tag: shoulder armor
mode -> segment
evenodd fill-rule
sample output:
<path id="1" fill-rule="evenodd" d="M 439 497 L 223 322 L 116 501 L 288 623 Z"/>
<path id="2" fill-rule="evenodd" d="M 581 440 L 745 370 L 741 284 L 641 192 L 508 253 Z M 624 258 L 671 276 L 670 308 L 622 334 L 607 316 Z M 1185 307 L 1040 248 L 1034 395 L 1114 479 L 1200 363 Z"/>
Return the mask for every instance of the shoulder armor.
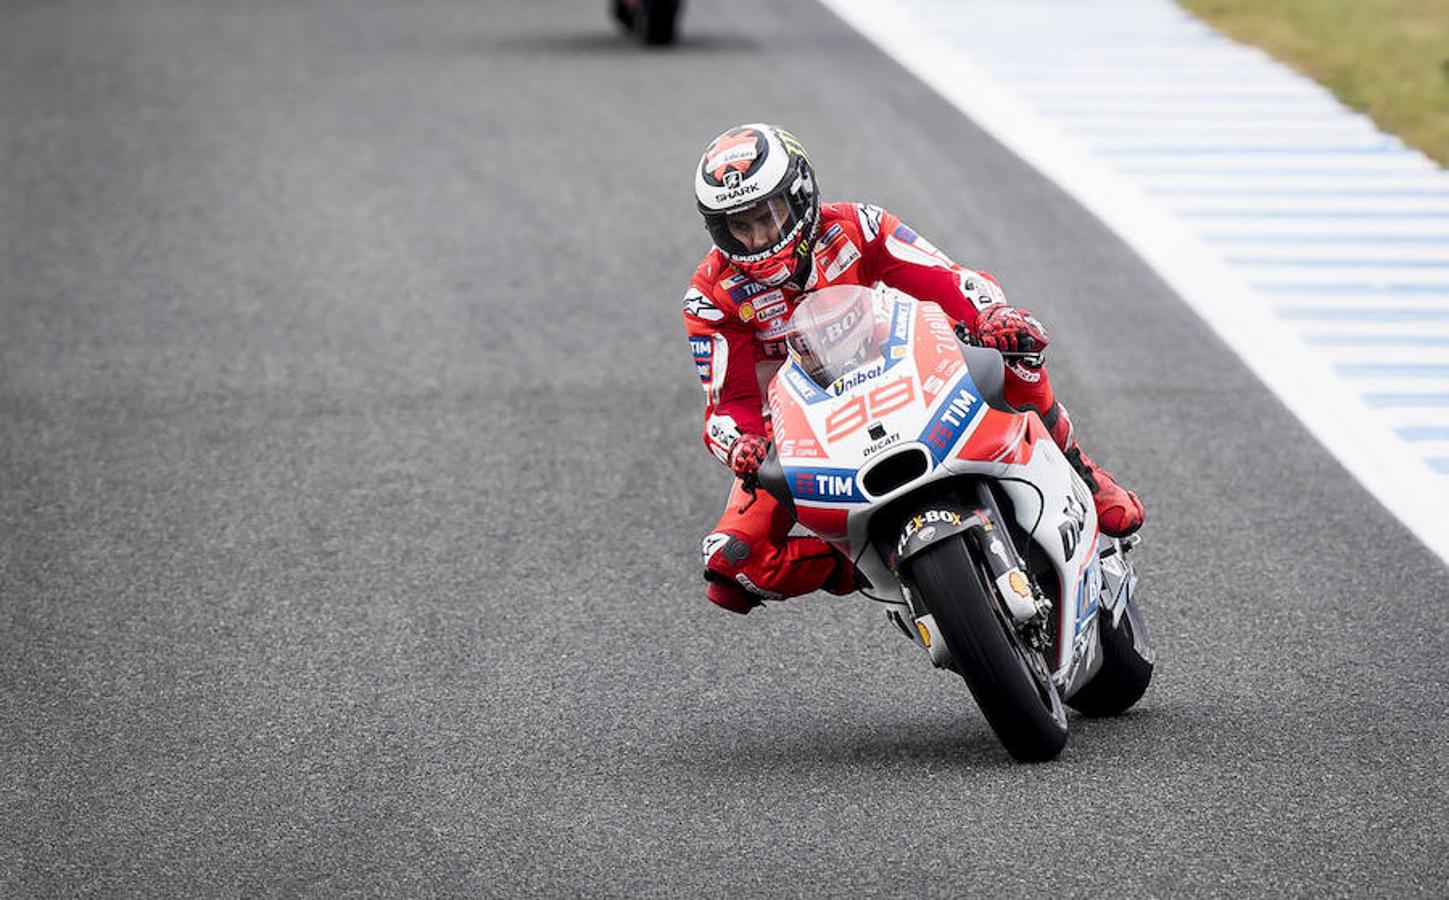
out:
<path id="1" fill-rule="evenodd" d="M 856 204 L 856 213 L 864 241 L 868 243 L 874 242 L 880 231 L 882 219 L 886 211 L 880 207 L 869 204 Z"/>

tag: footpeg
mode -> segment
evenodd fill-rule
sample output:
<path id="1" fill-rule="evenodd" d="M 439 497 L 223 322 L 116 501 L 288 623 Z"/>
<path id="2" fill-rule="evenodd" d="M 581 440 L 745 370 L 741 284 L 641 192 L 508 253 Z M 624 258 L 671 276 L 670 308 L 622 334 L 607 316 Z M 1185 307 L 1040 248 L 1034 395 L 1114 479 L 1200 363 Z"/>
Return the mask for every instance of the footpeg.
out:
<path id="1" fill-rule="evenodd" d="M 1135 533 L 1118 539 L 1102 534 L 1103 541 L 1100 545 L 1099 558 L 1104 559 L 1120 553 L 1124 556 L 1138 545 L 1141 540 L 1141 534 Z"/>

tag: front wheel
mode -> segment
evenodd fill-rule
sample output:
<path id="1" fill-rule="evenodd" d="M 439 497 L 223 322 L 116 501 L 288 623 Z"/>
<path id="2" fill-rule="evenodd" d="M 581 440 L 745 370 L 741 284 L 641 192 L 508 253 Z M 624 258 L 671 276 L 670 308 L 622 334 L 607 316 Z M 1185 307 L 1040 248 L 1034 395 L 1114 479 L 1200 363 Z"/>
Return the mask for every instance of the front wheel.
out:
<path id="1" fill-rule="evenodd" d="M 1068 727 L 1065 710 L 1041 653 L 1025 645 L 984 581 L 965 539 L 952 539 L 931 546 L 910 560 L 908 576 L 913 590 L 933 616 L 956 666 L 992 729 L 1014 758 L 1024 761 L 1043 761 L 1057 757 L 1068 741 Z"/>

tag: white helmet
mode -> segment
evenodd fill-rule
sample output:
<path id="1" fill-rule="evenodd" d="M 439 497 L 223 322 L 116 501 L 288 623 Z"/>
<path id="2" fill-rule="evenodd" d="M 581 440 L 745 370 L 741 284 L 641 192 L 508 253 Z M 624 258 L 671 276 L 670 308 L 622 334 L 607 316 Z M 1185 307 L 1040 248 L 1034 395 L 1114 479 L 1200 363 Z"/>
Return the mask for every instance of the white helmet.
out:
<path id="1" fill-rule="evenodd" d="M 711 141 L 695 172 L 696 201 L 715 246 L 748 278 L 772 286 L 789 282 L 802 289 L 810 274 L 811 251 L 819 230 L 819 196 L 809 155 L 797 139 L 787 131 L 768 124 L 752 123 L 731 128 Z M 751 244 L 744 236 L 752 225 L 762 240 Z"/>

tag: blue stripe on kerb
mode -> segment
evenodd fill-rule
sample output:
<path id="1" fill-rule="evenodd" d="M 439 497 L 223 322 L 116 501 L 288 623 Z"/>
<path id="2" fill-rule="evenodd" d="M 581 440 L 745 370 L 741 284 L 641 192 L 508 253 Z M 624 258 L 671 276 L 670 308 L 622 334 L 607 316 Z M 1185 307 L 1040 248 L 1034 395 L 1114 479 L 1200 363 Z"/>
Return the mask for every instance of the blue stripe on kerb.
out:
<path id="1" fill-rule="evenodd" d="M 1449 426 L 1410 426 L 1393 429 L 1398 436 L 1407 441 L 1428 441 L 1449 440 Z"/>
<path id="2" fill-rule="evenodd" d="M 1441 246 L 1449 249 L 1449 235 L 1385 234 L 1332 234 L 1328 235 L 1296 234 L 1246 234 L 1239 232 L 1224 233 L 1203 233 L 1198 236 L 1210 243 L 1294 244 L 1313 245 L 1356 245 L 1360 244 L 1385 245 Z"/>
<path id="3" fill-rule="evenodd" d="M 1449 308 L 1433 309 L 1424 309 L 1393 307 L 1378 308 L 1370 307 L 1312 307 L 1278 306 L 1274 311 L 1283 319 L 1299 321 L 1380 321 L 1389 320 L 1405 322 L 1432 322 L 1449 321 Z"/>
<path id="4" fill-rule="evenodd" d="M 1337 146 L 1307 145 L 1277 147 L 1245 144 L 1236 146 L 1217 146 L 1213 147 L 1165 145 L 1161 146 L 1100 148 L 1093 150 L 1098 155 L 1118 157 L 1240 156 L 1316 156 L 1339 155 L 1347 156 L 1396 154 L 1402 152 L 1402 146 L 1389 144 L 1367 146 L 1359 145 L 1341 145 Z"/>
<path id="5" fill-rule="evenodd" d="M 1441 457 L 1432 457 L 1425 460 L 1430 468 L 1436 472 L 1444 474 L 1449 474 L 1449 458 Z"/>
<path id="6" fill-rule="evenodd" d="M 1178 187 L 1157 186 L 1146 188 L 1149 194 L 1165 196 L 1240 196 L 1260 198 L 1275 197 L 1293 197 L 1297 198 L 1314 197 L 1342 199 L 1347 198 L 1426 198 L 1449 197 L 1449 187 L 1441 189 L 1415 188 L 1371 189 L 1327 189 L 1274 187 L 1270 188 L 1235 187 Z"/>
<path id="7" fill-rule="evenodd" d="M 1443 335 L 1399 334 L 1357 334 L 1311 335 L 1304 338 L 1305 342 L 1311 346 L 1320 347 L 1358 347 L 1373 346 L 1396 347 L 1430 347 L 1449 346 L 1449 336 Z"/>
<path id="8" fill-rule="evenodd" d="M 1177 214 L 1186 218 L 1201 219 L 1226 218 L 1245 219 L 1309 219 L 1313 220 L 1332 219 L 1420 220 L 1427 219 L 1440 219 L 1449 220 L 1449 210 L 1410 210 L 1400 211 L 1378 210 L 1292 210 L 1270 209 L 1196 209 L 1195 208 L 1173 208 Z"/>
<path id="9" fill-rule="evenodd" d="M 1343 127 L 1364 126 L 1363 118 L 1344 118 L 1332 104 L 1298 104 L 1252 109 L 1239 108 L 1202 118 L 1202 122 L 1277 121 L 1291 120 L 1296 122 L 1315 121 Z M 1089 120 L 1106 116 L 1116 119 L 1124 117 L 1155 121 L 1163 114 L 1162 110 L 1144 107 L 1130 99 L 1113 96 L 1098 95 L 1094 97 L 1085 97 L 1071 106 L 1061 99 L 1036 105 L 1039 112 L 1051 112 L 1064 117 Z M 1192 109 L 1167 110 L 1166 114 L 1201 116 L 1200 110 Z"/>
<path id="10" fill-rule="evenodd" d="M 1325 94 L 1298 92 L 1224 94 L 1220 92 L 1128 93 L 1123 92 L 1109 98 L 1111 102 L 1123 106 L 1170 101 L 1189 107 L 1198 104 L 1222 103 L 1226 105 L 1265 103 L 1279 103 L 1291 109 L 1315 106 L 1320 110 L 1330 108 L 1328 104 L 1334 102 Z M 1061 93 L 1044 90 L 1020 92 L 1050 99 L 1033 103 L 1040 111 L 1049 111 L 1053 108 L 1069 110 L 1092 106 L 1094 102 L 1091 97 L 1084 97 L 1068 106 L 1068 101 L 1061 99 Z"/>
<path id="11" fill-rule="evenodd" d="M 1449 364 L 1428 363 L 1339 363 L 1334 365 L 1334 371 L 1342 377 L 1351 378 L 1449 378 Z"/>
<path id="12" fill-rule="evenodd" d="M 1252 288 L 1263 293 L 1320 294 L 1325 295 L 1386 294 L 1443 295 L 1449 301 L 1449 283 L 1426 283 L 1422 284 L 1402 283 L 1298 283 L 1252 282 Z"/>
<path id="13" fill-rule="evenodd" d="M 1449 407 L 1449 393 L 1369 393 L 1362 396 L 1364 400 L 1370 407 L 1376 408 L 1435 407 Z"/>
<path id="14" fill-rule="evenodd" d="M 1258 267 L 1278 266 L 1300 268 L 1400 268 L 1449 269 L 1449 259 L 1354 259 L 1311 257 L 1260 257 L 1226 256 L 1225 261 L 1232 265 Z"/>
<path id="15" fill-rule="evenodd" d="M 1297 176 L 1328 177 L 1348 179 L 1373 179 L 1389 176 L 1421 175 L 1430 170 L 1417 166 L 1406 166 L 1399 163 L 1401 156 L 1384 157 L 1384 161 L 1395 164 L 1381 167 L 1330 168 L 1312 166 L 1221 168 L 1214 169 L 1201 166 L 1164 167 L 1141 165 L 1117 165 L 1118 170 L 1126 174 L 1148 176 L 1184 176 L 1217 177 L 1230 180 L 1236 178 L 1259 178 L 1269 176 Z"/>
<path id="16" fill-rule="evenodd" d="M 1138 120 L 1145 124 L 1159 124 L 1163 115 L 1172 115 L 1173 111 L 1165 112 L 1128 104 L 1108 104 L 1088 102 L 1080 105 L 1062 106 L 1051 104 L 1037 104 L 1037 112 L 1067 122 L 1078 122 L 1092 125 L 1104 118 L 1116 120 Z M 1310 122 L 1321 122 L 1327 125 L 1346 125 L 1343 121 L 1322 111 L 1301 108 L 1278 110 L 1236 110 L 1209 115 L 1212 121 L 1227 124 L 1264 121 L 1276 123 L 1286 121 L 1301 123 Z M 1106 135 L 1113 133 L 1113 129 L 1103 128 L 1089 129 L 1078 125 L 1073 131 L 1094 130 Z M 1194 111 L 1193 115 L 1204 115 Z"/>

